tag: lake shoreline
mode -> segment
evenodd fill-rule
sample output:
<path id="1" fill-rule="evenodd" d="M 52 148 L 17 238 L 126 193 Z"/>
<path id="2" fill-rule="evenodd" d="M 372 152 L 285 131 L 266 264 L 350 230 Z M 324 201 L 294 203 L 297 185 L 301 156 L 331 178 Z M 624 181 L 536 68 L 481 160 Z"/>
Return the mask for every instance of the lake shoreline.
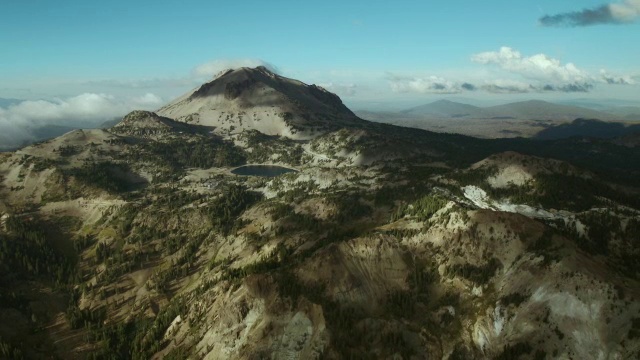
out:
<path id="1" fill-rule="evenodd" d="M 298 172 L 298 170 L 278 165 L 264 164 L 252 164 L 248 165 L 244 165 L 233 169 L 230 172 L 235 175 L 242 176 L 251 176 L 270 177 L 274 177 L 293 172 Z"/>

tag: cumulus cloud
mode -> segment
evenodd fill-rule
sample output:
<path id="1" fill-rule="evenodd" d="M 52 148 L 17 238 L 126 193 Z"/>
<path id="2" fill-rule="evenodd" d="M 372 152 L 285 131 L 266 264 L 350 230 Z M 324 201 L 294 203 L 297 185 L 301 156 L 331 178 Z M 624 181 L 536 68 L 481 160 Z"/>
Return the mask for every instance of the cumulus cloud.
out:
<path id="1" fill-rule="evenodd" d="M 581 82 L 559 82 L 561 83 L 521 81 L 508 79 L 488 80 L 480 84 L 475 84 L 464 81 L 458 81 L 450 80 L 435 76 L 431 76 L 426 78 L 420 77 L 414 77 L 396 76 L 390 75 L 388 78 L 392 91 L 399 93 L 413 93 L 454 94 L 463 92 L 482 91 L 498 94 L 517 94 L 535 92 L 587 92 L 593 88 L 593 84 L 587 81 Z"/>
<path id="2" fill-rule="evenodd" d="M 139 97 L 136 97 L 132 99 L 134 103 L 139 104 L 145 106 L 158 106 L 163 104 L 164 100 L 160 97 L 152 93 L 147 93 Z"/>
<path id="3" fill-rule="evenodd" d="M 202 64 L 193 69 L 192 75 L 196 77 L 212 77 L 227 69 L 236 69 L 242 67 L 254 67 L 263 66 L 275 73 L 279 73 L 278 68 L 272 64 L 259 59 L 221 59 Z"/>
<path id="4" fill-rule="evenodd" d="M 481 89 L 489 93 L 502 94 L 515 94 L 526 93 L 530 92 L 535 91 L 535 87 L 532 87 L 531 84 L 513 80 L 499 79 L 500 80 L 488 81 L 479 87 Z"/>
<path id="5" fill-rule="evenodd" d="M 572 63 L 563 64 L 558 60 L 550 57 L 544 54 L 538 54 L 528 57 L 524 56 L 519 52 L 509 47 L 501 47 L 499 51 L 494 51 L 484 52 L 472 55 L 472 61 L 481 64 L 490 64 L 495 65 L 502 69 L 529 79 L 555 82 L 576 83 L 584 82 L 589 80 L 589 75 L 584 71 L 579 69 Z"/>
<path id="6" fill-rule="evenodd" d="M 572 27 L 587 26 L 601 24 L 621 24 L 633 22 L 640 17 L 640 0 L 626 0 L 622 2 L 606 4 L 593 8 L 585 9 L 578 11 L 557 14 L 555 15 L 546 15 L 539 19 L 540 24 L 544 26 L 555 26 Z"/>
<path id="7" fill-rule="evenodd" d="M 558 85 L 552 84 L 532 84 L 516 82 L 497 81 L 492 83 L 490 82 L 486 83 L 479 88 L 490 93 L 509 94 L 517 94 L 535 92 L 561 92 L 570 93 L 589 92 L 593 87 L 593 85 L 589 83 L 584 83 L 562 84 Z"/>
<path id="8" fill-rule="evenodd" d="M 605 77 L 604 73 L 600 78 L 595 77 L 571 63 L 562 64 L 560 60 L 548 56 L 544 54 L 538 54 L 530 56 L 524 56 L 519 52 L 509 47 L 501 47 L 499 51 L 489 51 L 472 55 L 471 60 L 476 63 L 495 66 L 500 70 L 518 78 L 522 80 L 515 84 L 503 84 L 495 83 L 486 85 L 482 87 L 485 91 L 500 93 L 545 92 L 549 91 L 566 92 L 589 92 L 597 82 L 603 82 L 611 84 L 628 84 L 632 82 L 622 81 L 622 78 Z"/>
<path id="9" fill-rule="evenodd" d="M 633 85 L 637 83 L 634 77 L 626 75 L 627 76 L 620 76 L 609 74 L 606 70 L 602 69 L 600 72 L 600 77 L 602 81 L 608 84 L 617 85 Z"/>
<path id="10" fill-rule="evenodd" d="M 389 74 L 388 78 L 392 91 L 399 93 L 407 93 L 411 92 L 416 93 L 453 94 L 462 92 L 465 88 L 457 82 L 436 76 L 422 77 L 418 77 L 400 76 Z M 466 89 L 474 85 L 467 84 Z"/>
<path id="11" fill-rule="evenodd" d="M 119 110 L 114 97 L 110 95 L 102 94 L 85 93 L 77 96 L 66 99 L 58 99 L 51 101 L 40 100 L 32 101 L 24 101 L 16 105 L 8 107 L 6 114 L 11 115 L 13 120 L 17 122 L 26 122 L 60 120 L 69 120 L 90 119 L 101 115 L 111 116 Z"/>
<path id="12" fill-rule="evenodd" d="M 34 133 L 37 129 L 49 125 L 90 128 L 98 125 L 107 120 L 122 116 L 134 109 L 155 109 L 164 101 L 155 94 L 149 93 L 130 99 L 119 99 L 107 94 L 87 93 L 65 99 L 25 101 L 0 109 L 0 149 L 12 148 L 28 142 L 36 140 Z"/>
<path id="13" fill-rule="evenodd" d="M 583 83 L 579 83 L 563 84 L 557 85 L 551 84 L 547 84 L 542 87 L 542 91 L 554 91 L 570 93 L 575 92 L 589 92 L 593 88 L 593 84 L 587 82 Z"/>
<path id="14" fill-rule="evenodd" d="M 7 110 L 0 108 L 0 151 L 7 150 L 18 146 L 26 141 L 31 140 L 33 137 L 29 130 L 23 127 L 12 124 L 7 114 Z"/>
<path id="15" fill-rule="evenodd" d="M 462 90 L 463 89 L 469 91 L 474 91 L 478 88 L 474 85 L 466 82 L 461 85 Z"/>
<path id="16" fill-rule="evenodd" d="M 437 76 L 423 77 L 416 77 L 387 75 L 392 91 L 399 93 L 413 93 L 454 94 L 463 92 L 484 91 L 489 93 L 502 94 L 517 94 L 535 92 L 587 92 L 593 88 L 593 84 L 589 81 L 557 82 L 537 80 L 531 81 L 527 79 L 520 80 L 508 79 L 486 80 L 480 84 L 476 84 L 466 81 L 458 81 L 446 79 Z M 545 76 L 544 78 L 552 78 Z"/>

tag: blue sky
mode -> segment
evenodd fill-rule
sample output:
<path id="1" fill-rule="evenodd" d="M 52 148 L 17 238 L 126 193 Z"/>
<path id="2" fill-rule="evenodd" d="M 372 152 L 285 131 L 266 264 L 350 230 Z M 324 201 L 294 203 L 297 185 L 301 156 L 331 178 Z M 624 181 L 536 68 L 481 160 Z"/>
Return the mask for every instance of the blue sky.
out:
<path id="1" fill-rule="evenodd" d="M 588 24 L 575 24 L 582 10 L 604 6 L 601 1 L 501 1 L 332 1 L 311 2 L 303 1 L 130 1 L 23 0 L 2 2 L 0 14 L 0 98 L 55 99 L 59 102 L 85 94 L 99 94 L 124 107 L 145 106 L 152 107 L 177 96 L 207 79 L 218 67 L 269 62 L 283 75 L 322 85 L 339 94 L 347 104 L 358 108 L 426 102 L 442 98 L 503 102 L 532 98 L 554 99 L 611 97 L 640 102 L 640 25 L 637 21 L 640 4 L 637 0 L 612 2 L 611 18 Z M 540 22 L 545 15 L 559 15 L 550 21 Z"/>

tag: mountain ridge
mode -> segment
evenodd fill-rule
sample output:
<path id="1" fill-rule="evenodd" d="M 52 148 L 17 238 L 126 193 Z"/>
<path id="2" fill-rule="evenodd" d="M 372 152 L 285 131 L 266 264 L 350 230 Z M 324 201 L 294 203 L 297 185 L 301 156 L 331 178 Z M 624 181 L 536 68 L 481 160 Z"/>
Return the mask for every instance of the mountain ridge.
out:
<path id="1" fill-rule="evenodd" d="M 481 107 L 459 102 L 442 99 L 426 104 L 401 111 L 402 114 L 418 115 L 426 117 L 436 117 L 440 116 L 446 118 L 488 119 L 497 117 L 519 119 L 525 120 L 529 119 L 544 120 L 563 120 L 561 121 L 573 120 L 577 118 L 596 118 L 602 120 L 612 120 L 616 119 L 616 115 L 577 106 L 558 104 L 541 100 L 529 100 L 514 102 L 500 105 Z"/>
<path id="2" fill-rule="evenodd" d="M 280 135 L 298 139 L 311 139 L 329 130 L 336 129 L 345 124 L 351 124 L 361 121 L 342 102 L 339 97 L 316 85 L 311 85 L 275 74 L 264 67 L 253 68 L 242 68 L 224 71 L 211 81 L 188 93 L 158 110 L 159 115 L 185 122 L 214 127 L 218 133 L 228 133 L 254 128 L 268 135 Z"/>
<path id="3" fill-rule="evenodd" d="M 461 118 L 475 116 L 479 116 L 480 114 L 484 114 L 484 110 L 479 107 L 467 104 L 452 101 L 444 99 L 441 99 L 431 103 L 415 107 L 402 111 L 403 115 L 404 114 L 439 116 L 444 116 L 452 118 Z"/>
<path id="4" fill-rule="evenodd" d="M 53 356 L 66 359 L 271 359 L 438 358 L 443 359 L 588 358 L 597 353 L 614 359 L 640 356 L 640 252 L 636 239 L 640 229 L 640 153 L 635 136 L 615 140 L 575 139 L 541 142 L 525 139 L 486 140 L 357 120 L 340 122 L 309 139 L 270 134 L 249 123 L 239 131 L 218 131 L 204 121 L 181 122 L 153 112 L 133 111 L 110 129 L 78 130 L 0 156 L 0 318 L 12 320 L 0 323 L 0 357 L 45 359 Z M 281 166 L 296 170 L 277 177 L 237 176 L 232 170 L 246 164 Z M 225 72 L 220 83 L 203 90 L 205 100 L 215 90 L 224 104 L 255 92 L 232 86 L 227 100 Z"/>
<path id="5" fill-rule="evenodd" d="M 535 138 L 537 134 L 548 128 L 565 125 L 577 119 L 595 119 L 607 122 L 613 122 L 617 121 L 623 124 L 634 123 L 632 115 L 615 115 L 596 110 L 538 100 L 521 101 L 494 106 L 481 107 L 448 100 L 441 100 L 397 112 L 358 111 L 357 114 L 362 118 L 374 121 L 444 133 L 454 133 L 483 138 L 514 138 L 518 137 Z"/>

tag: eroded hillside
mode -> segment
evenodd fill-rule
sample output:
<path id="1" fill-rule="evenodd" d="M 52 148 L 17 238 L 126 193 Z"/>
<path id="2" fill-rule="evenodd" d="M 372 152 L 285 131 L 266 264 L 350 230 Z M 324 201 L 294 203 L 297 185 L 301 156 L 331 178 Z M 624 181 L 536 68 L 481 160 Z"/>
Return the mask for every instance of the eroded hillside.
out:
<path id="1" fill-rule="evenodd" d="M 457 359 L 634 358 L 640 354 L 640 309 L 638 247 L 640 228 L 639 184 L 623 173 L 637 174 L 637 164 L 602 163 L 589 167 L 564 162 L 574 157 L 639 156 L 635 148 L 607 143 L 608 154 L 595 154 L 574 143 L 554 143 L 557 157 L 524 142 L 494 142 L 362 122 L 353 127 L 329 129 L 307 141 L 248 129 L 222 134 L 204 125 L 193 125 L 145 112 L 134 112 L 110 130 L 77 131 L 0 157 L 0 242 L 0 317 L 1 355 L 8 358 L 133 359 L 316 359 L 427 358 Z M 230 171 L 242 164 L 275 164 L 297 170 L 277 177 L 237 176 Z"/>

